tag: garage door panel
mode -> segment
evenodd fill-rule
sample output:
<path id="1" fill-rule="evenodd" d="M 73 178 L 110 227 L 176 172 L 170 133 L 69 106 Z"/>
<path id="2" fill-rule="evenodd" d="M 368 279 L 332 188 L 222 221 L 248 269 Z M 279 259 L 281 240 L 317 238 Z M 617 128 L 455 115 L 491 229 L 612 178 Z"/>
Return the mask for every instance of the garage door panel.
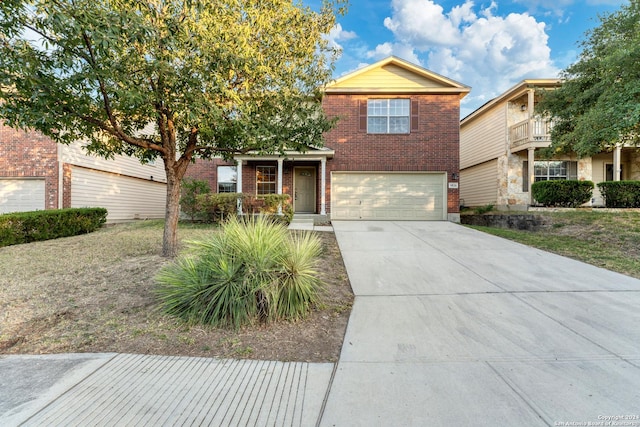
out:
<path id="1" fill-rule="evenodd" d="M 4 213 L 32 211 L 45 209 L 45 179 L 0 179 L 0 214 Z"/>
<path id="2" fill-rule="evenodd" d="M 445 218 L 445 201 L 446 193 L 444 188 L 446 175 L 442 173 L 347 173 L 333 172 L 332 177 L 332 219 L 410 220 L 441 220 Z"/>
<path id="3" fill-rule="evenodd" d="M 151 218 L 163 218 L 165 213 L 166 189 L 166 184 L 129 177 L 98 171 L 75 167 L 72 170 L 71 201 L 71 207 L 105 207 L 108 211 L 108 222 L 127 220 Z"/>

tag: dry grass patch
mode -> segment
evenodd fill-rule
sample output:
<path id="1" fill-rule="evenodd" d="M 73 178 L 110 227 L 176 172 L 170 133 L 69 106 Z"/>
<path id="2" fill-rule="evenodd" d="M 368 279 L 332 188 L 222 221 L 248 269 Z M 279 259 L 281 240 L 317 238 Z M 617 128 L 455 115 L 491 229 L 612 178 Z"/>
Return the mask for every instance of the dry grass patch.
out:
<path id="1" fill-rule="evenodd" d="M 324 243 L 320 266 L 327 289 L 320 304 L 306 320 L 295 322 L 280 322 L 232 331 L 201 326 L 192 326 L 160 312 L 154 294 L 154 276 L 167 261 L 160 256 L 163 223 L 153 221 L 111 226 L 91 234 L 9 247 L 0 249 L 0 353 L 16 353 L 31 354 L 73 352 L 117 352 L 218 357 L 241 357 L 262 359 L 306 361 L 334 361 L 338 358 L 353 298 L 349 282 L 333 233 L 318 233 Z M 216 231 L 212 228 L 203 226 L 184 226 L 178 231 L 182 240 L 201 238 Z"/>

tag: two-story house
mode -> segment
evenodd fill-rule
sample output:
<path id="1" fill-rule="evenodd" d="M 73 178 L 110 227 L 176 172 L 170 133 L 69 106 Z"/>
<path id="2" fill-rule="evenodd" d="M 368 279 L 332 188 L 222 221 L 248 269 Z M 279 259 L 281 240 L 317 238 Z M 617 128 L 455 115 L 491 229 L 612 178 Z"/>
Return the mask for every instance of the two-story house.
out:
<path id="1" fill-rule="evenodd" d="M 535 104 L 546 90 L 553 90 L 563 84 L 557 79 L 529 79 L 524 80 L 464 118 L 460 124 L 460 168 L 461 205 L 473 207 L 492 204 L 501 209 L 525 210 L 534 203 L 531 194 L 531 184 L 537 181 L 557 179 L 569 179 L 590 180 L 595 183 L 612 180 L 637 179 L 640 175 L 640 157 L 634 149 L 617 146 L 610 152 L 604 152 L 588 158 L 579 158 L 574 154 L 561 155 L 550 159 L 540 158 L 539 149 L 547 147 L 551 144 L 550 130 L 553 122 L 542 119 L 535 114 Z M 604 202 L 596 186 L 590 205 L 601 206 Z"/>
<path id="2" fill-rule="evenodd" d="M 325 135 L 325 145 L 321 148 L 310 147 L 307 152 L 288 152 L 283 155 L 262 156 L 244 155 L 235 157 L 233 162 L 213 161 L 200 161 L 190 167 L 188 177 L 209 180 L 213 189 L 219 192 L 241 192 L 259 195 L 270 194 L 289 194 L 292 198 L 294 212 L 325 216 L 333 220 L 444 220 L 459 221 L 459 122 L 460 100 L 471 90 L 467 86 L 395 57 L 390 57 L 339 78 L 327 86 L 322 103 L 327 116 L 339 118 L 337 126 Z"/>

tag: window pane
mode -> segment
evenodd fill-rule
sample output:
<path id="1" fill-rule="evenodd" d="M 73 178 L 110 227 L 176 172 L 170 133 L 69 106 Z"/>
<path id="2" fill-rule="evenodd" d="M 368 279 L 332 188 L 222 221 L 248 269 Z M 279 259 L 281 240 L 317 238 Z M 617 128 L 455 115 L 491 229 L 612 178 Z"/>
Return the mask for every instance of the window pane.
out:
<path id="1" fill-rule="evenodd" d="M 258 166 L 256 169 L 256 191 L 258 195 L 269 194 L 276 194 L 276 166 Z"/>
<path id="2" fill-rule="evenodd" d="M 568 178 L 568 162 L 564 161 L 536 161 L 534 164 L 534 173 L 536 182 L 540 181 L 549 180 L 564 180 Z"/>
<path id="3" fill-rule="evenodd" d="M 388 112 L 388 100 L 384 99 L 378 99 L 374 100 L 368 100 L 368 116 L 387 116 Z"/>
<path id="4" fill-rule="evenodd" d="M 389 102 L 389 116 L 409 116 L 409 110 L 410 108 L 409 99 L 390 99 Z"/>
<path id="5" fill-rule="evenodd" d="M 370 133 L 409 133 L 410 127 L 410 99 L 373 99 L 368 101 L 367 108 L 367 131 Z"/>
<path id="6" fill-rule="evenodd" d="M 368 127 L 367 129 L 369 133 L 387 133 L 387 117 L 368 117 Z"/>
<path id="7" fill-rule="evenodd" d="M 409 117 L 390 117 L 389 128 L 389 133 L 409 133 Z"/>
<path id="8" fill-rule="evenodd" d="M 223 193 L 236 192 L 237 173 L 236 166 L 218 166 L 217 170 L 218 190 L 219 193 Z"/>

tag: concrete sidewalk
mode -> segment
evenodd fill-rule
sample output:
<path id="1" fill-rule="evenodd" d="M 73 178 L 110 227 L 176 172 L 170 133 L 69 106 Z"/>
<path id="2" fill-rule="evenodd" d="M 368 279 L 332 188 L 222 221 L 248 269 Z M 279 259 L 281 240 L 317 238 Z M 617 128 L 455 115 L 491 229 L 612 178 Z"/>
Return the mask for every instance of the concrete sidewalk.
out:
<path id="1" fill-rule="evenodd" d="M 333 222 L 335 232 L 356 297 L 339 362 L 322 419 L 322 426 L 512 426 L 603 425 L 617 416 L 627 416 L 628 425 L 640 425 L 640 281 L 446 222 Z"/>
<path id="2" fill-rule="evenodd" d="M 334 367 L 333 364 L 290 363 L 250 360 L 225 360 L 204 358 L 116 354 L 66 354 L 41 356 L 4 356 L 0 358 L 0 426 L 148 426 L 205 425 L 226 426 L 237 425 L 316 426 L 320 415 Z"/>

